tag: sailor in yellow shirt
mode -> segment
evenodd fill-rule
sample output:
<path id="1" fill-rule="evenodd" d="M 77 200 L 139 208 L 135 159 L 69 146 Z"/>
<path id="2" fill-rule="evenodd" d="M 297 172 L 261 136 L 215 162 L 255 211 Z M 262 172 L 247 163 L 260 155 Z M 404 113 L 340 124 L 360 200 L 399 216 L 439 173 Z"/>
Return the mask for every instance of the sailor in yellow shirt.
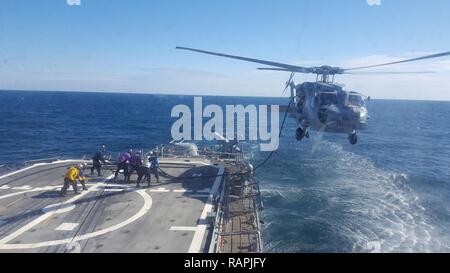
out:
<path id="1" fill-rule="evenodd" d="M 75 194 L 79 194 L 77 187 L 77 183 L 79 180 L 82 184 L 84 190 L 86 190 L 87 189 L 85 185 L 85 179 L 81 174 L 81 173 L 83 169 L 83 165 L 78 165 L 80 166 L 73 166 L 69 168 L 64 177 L 64 184 L 61 190 L 60 196 L 65 196 L 68 188 L 69 188 L 71 184 L 75 193 Z"/>

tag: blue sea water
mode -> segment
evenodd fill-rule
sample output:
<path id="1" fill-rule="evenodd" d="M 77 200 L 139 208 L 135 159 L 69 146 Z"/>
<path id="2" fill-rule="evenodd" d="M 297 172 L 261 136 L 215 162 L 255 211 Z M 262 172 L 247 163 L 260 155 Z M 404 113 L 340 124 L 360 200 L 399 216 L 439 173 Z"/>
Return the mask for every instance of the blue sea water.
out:
<path id="1" fill-rule="evenodd" d="M 450 102 L 399 101 L 373 100 L 368 105 L 371 117 L 369 129 L 359 133 L 359 144 L 355 146 L 348 145 L 347 136 L 313 132 L 310 139 L 300 142 L 294 140 L 295 120 L 288 119 L 277 154 L 257 173 L 261 186 L 265 208 L 262 212 L 264 249 L 268 252 L 450 252 Z M 171 140 L 170 129 L 175 119 L 170 117 L 171 108 L 178 104 L 193 105 L 193 97 L 189 96 L 64 92 L 34 92 L 0 91 L 0 165 L 18 166 L 27 160 L 58 156 L 68 158 L 90 157 L 100 144 L 106 144 L 110 153 L 114 154 L 130 147 L 148 149 Z M 204 104 L 285 104 L 286 98 L 203 97 Z M 249 160 L 257 164 L 267 156 L 256 143 L 248 143 L 245 148 Z"/>

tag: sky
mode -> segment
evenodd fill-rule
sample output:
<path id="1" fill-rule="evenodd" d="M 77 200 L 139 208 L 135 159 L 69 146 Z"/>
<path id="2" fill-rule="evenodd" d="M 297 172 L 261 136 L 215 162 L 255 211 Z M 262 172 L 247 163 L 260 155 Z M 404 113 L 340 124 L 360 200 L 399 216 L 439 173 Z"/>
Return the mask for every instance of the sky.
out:
<path id="1" fill-rule="evenodd" d="M 199 0 L 170 0 L 162 1 L 140 0 L 0 0 L 0 90 L 30 90 L 85 91 L 244 96 L 280 96 L 289 75 L 282 72 L 257 71 L 259 65 L 177 50 L 175 46 L 184 46 L 305 66 L 329 65 L 347 67 L 373 64 L 450 50 L 450 1 L 446 0 L 264 0 L 229 0 L 225 1 Z M 388 67 L 386 71 L 437 71 L 433 74 L 336 76 L 336 80 L 346 85 L 347 89 L 361 92 L 374 98 L 391 99 L 450 100 L 450 57 Z M 296 83 L 315 80 L 313 75 L 295 75 Z"/>

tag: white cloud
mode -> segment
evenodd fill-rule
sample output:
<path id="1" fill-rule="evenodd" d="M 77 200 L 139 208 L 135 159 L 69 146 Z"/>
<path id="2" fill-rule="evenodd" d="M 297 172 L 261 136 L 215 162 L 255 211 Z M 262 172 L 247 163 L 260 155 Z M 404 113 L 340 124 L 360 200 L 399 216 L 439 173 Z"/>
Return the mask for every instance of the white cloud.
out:
<path id="1" fill-rule="evenodd" d="M 382 0 L 366 0 L 368 5 L 373 6 L 380 6 L 382 4 L 381 1 Z"/>
<path id="2" fill-rule="evenodd" d="M 81 0 L 66 0 L 67 4 L 71 6 L 76 6 L 74 5 L 78 6 L 81 5 Z"/>

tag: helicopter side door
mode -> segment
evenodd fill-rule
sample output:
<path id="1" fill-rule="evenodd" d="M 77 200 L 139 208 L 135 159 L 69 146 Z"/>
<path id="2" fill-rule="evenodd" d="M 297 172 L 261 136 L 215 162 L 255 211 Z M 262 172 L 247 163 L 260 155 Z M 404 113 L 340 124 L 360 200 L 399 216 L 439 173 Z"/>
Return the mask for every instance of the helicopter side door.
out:
<path id="1" fill-rule="evenodd" d="M 298 113 L 297 111 L 297 120 L 299 124 L 303 127 L 309 127 L 314 124 L 315 100 L 315 93 L 308 90 L 303 90 L 303 97 L 296 96 L 299 98 L 299 103 L 301 102 L 302 103 L 297 106 Z"/>

